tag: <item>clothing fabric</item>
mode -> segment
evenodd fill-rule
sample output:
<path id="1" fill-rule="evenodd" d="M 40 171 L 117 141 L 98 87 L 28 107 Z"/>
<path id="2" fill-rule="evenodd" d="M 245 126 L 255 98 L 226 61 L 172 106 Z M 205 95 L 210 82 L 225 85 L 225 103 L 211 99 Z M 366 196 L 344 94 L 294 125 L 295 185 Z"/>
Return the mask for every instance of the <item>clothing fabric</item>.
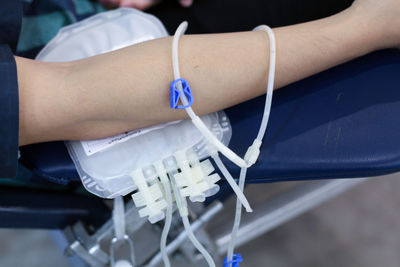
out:
<path id="1" fill-rule="evenodd" d="M 19 158 L 18 144 L 19 107 L 18 96 L 18 84 L 16 63 L 13 55 L 23 56 L 29 58 L 34 58 L 47 42 L 51 40 L 57 33 L 60 28 L 88 17 L 105 10 L 97 1 L 82 0 L 0 0 L 0 178 L 11 178 L 17 176 L 18 156 Z"/>
<path id="2" fill-rule="evenodd" d="M 18 129 L 19 121 L 18 88 L 16 64 L 13 54 L 15 51 L 18 39 L 22 15 L 22 6 L 19 0 L 12 1 L 6 0 L 0 0 L 0 88 L 0 177 L 13 177 L 16 175 L 18 156 Z"/>
<path id="3" fill-rule="evenodd" d="M 16 51 L 17 55 L 33 59 L 38 53 L 58 32 L 61 28 L 101 12 L 106 11 L 99 2 L 94 0 L 24 0 L 23 15 L 21 30 Z"/>

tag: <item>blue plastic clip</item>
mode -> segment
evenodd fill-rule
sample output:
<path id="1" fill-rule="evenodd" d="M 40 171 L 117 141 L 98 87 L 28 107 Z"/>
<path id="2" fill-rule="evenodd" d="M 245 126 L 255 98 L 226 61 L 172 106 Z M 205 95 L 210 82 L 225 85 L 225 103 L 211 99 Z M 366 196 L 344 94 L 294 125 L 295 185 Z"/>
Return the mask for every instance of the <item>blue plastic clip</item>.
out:
<path id="1" fill-rule="evenodd" d="M 178 79 L 173 81 L 170 85 L 170 108 L 179 109 L 184 109 L 190 107 L 193 103 L 193 97 L 189 85 L 187 81 L 183 79 Z M 183 106 L 181 105 L 177 105 L 180 97 L 180 93 L 176 86 L 177 83 L 181 83 L 183 88 L 183 91 L 188 101 L 188 105 Z"/>
<path id="2" fill-rule="evenodd" d="M 224 260 L 223 263 L 223 267 L 239 267 L 240 262 L 244 261 L 243 260 L 242 256 L 240 255 L 242 254 L 234 254 L 233 257 L 232 261 L 227 262 L 227 256 Z"/>

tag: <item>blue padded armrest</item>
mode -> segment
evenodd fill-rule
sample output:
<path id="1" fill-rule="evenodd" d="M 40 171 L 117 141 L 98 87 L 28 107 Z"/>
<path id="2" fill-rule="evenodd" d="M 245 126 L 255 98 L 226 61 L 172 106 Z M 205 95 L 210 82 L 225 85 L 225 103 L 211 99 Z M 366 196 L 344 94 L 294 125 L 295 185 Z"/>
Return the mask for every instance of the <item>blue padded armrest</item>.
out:
<path id="1" fill-rule="evenodd" d="M 248 172 L 249 182 L 264 182 L 278 180 L 290 180 L 324 178 L 340 178 L 374 176 L 400 171 L 400 50 L 377 52 L 309 78 L 277 91 L 275 95 L 269 125 L 259 160 Z M 243 155 L 247 146 L 255 136 L 259 123 L 264 102 L 264 96 L 226 111 L 233 126 L 233 136 L 230 147 Z M 235 169 L 232 163 L 225 160 L 230 169 Z"/>
<path id="2" fill-rule="evenodd" d="M 81 181 L 73 163 L 63 142 L 48 142 L 46 143 L 41 143 L 20 147 L 21 155 L 20 162 L 27 168 L 31 169 L 34 174 L 48 181 L 60 184 L 67 184 L 76 181 Z"/>
<path id="3" fill-rule="evenodd" d="M 388 50 L 374 53 L 309 78 L 275 92 L 269 125 L 259 160 L 248 172 L 248 182 L 264 182 L 284 180 L 357 177 L 373 176 L 400 171 L 400 115 L 400 50 Z M 28 146 L 22 149 L 22 161 L 37 173 L 49 178 L 77 179 L 77 174 L 61 142 Z M 229 147 L 243 156 L 246 149 L 254 138 L 260 123 L 265 98 L 261 97 L 226 110 L 233 127 L 233 136 Z M 228 161 L 224 159 L 229 169 L 237 176 L 239 169 Z"/>

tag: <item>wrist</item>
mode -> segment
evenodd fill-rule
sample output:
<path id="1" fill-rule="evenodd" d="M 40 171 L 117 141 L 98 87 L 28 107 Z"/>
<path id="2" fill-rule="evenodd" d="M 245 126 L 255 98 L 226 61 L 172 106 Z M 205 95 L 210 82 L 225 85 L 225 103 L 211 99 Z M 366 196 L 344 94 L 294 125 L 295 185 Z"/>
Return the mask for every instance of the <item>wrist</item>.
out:
<path id="1" fill-rule="evenodd" d="M 351 22 L 353 28 L 357 29 L 361 39 L 364 43 L 368 45 L 370 52 L 377 50 L 385 49 L 394 47 L 399 46 L 399 38 L 396 34 L 397 29 L 391 24 L 395 22 L 388 19 L 385 13 L 380 10 L 371 10 L 362 6 L 355 4 L 353 4 L 349 9 L 345 11 L 349 14 Z"/>
<path id="2" fill-rule="evenodd" d="M 42 62 L 16 57 L 18 76 L 19 98 L 19 145 L 23 145 L 40 142 L 61 140 L 68 135 L 68 125 L 74 124 L 75 118 L 69 110 L 68 105 L 68 92 L 65 88 L 66 73 L 68 69 L 67 64 L 63 63 L 50 63 Z"/>
<path id="3" fill-rule="evenodd" d="M 360 12 L 350 7 L 350 8 L 336 15 L 338 21 L 337 23 L 338 27 L 341 27 L 342 37 L 347 39 L 348 41 L 345 49 L 353 49 L 358 50 L 358 54 L 355 56 L 361 56 L 372 52 L 381 48 L 380 40 L 382 39 L 382 31 L 380 31 L 378 25 L 374 25 Z"/>

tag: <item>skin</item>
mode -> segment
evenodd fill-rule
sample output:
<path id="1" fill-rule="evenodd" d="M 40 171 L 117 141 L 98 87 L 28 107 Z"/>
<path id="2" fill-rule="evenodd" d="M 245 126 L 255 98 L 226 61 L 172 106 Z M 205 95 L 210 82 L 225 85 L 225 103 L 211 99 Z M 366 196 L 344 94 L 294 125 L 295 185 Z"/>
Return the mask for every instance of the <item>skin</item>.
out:
<path id="1" fill-rule="evenodd" d="M 19 144 L 23 145 L 40 142 L 58 140 L 76 140 L 102 138 L 125 131 L 173 120 L 186 118 L 186 112 L 169 109 L 169 85 L 173 78 L 171 58 L 171 48 L 172 38 L 168 37 L 143 43 L 116 51 L 74 62 L 62 63 L 44 63 L 16 57 L 18 72 L 20 107 L 20 121 Z M 279 88 L 375 50 L 400 46 L 400 0 L 357 0 L 351 8 L 331 17 L 307 23 L 274 29 L 277 41 L 277 66 L 275 87 Z M 204 114 L 223 109 L 264 94 L 266 89 L 269 51 L 268 37 L 265 32 L 242 32 L 222 34 L 185 36 L 180 40 L 179 50 L 181 73 L 191 86 L 195 101 L 193 107 L 196 113 Z"/>
<path id="2" fill-rule="evenodd" d="M 142 10 L 148 9 L 161 2 L 161 0 L 100 0 L 100 1 L 105 7 L 110 8 L 114 8 L 119 6 L 122 7 L 131 7 Z M 178 0 L 179 3 L 184 7 L 189 7 L 193 4 L 193 0 Z"/>

